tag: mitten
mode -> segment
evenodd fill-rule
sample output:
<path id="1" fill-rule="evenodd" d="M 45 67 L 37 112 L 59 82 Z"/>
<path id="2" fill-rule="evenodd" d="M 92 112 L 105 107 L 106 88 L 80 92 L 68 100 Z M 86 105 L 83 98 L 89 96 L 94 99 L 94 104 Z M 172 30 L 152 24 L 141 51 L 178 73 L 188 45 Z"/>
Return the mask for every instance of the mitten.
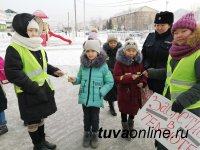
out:
<path id="1" fill-rule="evenodd" d="M 181 113 L 183 111 L 184 107 L 180 104 L 176 103 L 178 102 L 173 102 L 171 110 L 175 112 Z"/>

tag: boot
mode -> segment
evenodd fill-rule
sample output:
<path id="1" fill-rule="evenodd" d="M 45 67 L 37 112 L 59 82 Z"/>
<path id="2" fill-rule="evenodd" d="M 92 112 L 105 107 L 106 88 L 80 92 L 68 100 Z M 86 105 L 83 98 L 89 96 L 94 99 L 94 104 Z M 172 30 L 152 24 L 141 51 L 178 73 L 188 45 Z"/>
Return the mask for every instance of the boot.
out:
<path id="1" fill-rule="evenodd" d="M 99 145 L 98 136 L 98 132 L 92 132 L 91 139 L 91 147 L 93 148 L 97 148 Z"/>
<path id="2" fill-rule="evenodd" d="M 42 143 L 34 144 L 34 146 L 33 150 L 50 150 L 43 144 L 45 143 L 40 142 Z"/>
<path id="3" fill-rule="evenodd" d="M 114 107 L 114 102 L 113 101 L 109 101 L 110 113 L 112 114 L 110 115 L 117 116 L 117 114 Z"/>
<path id="4" fill-rule="evenodd" d="M 129 129 L 128 122 L 121 122 L 122 124 L 122 130 L 126 130 L 131 131 Z M 129 137 L 125 138 L 125 139 L 129 141 L 131 140 L 130 133 L 129 131 L 128 136 Z M 123 131 L 122 132 L 123 134 Z"/>
<path id="5" fill-rule="evenodd" d="M 46 147 L 42 141 L 39 135 L 38 129 L 37 131 L 33 132 L 29 132 L 29 134 L 32 140 L 32 142 L 34 145 L 33 150 L 50 150 L 47 148 Z"/>
<path id="6" fill-rule="evenodd" d="M 44 127 L 44 125 L 40 126 L 38 128 L 39 135 L 42 141 L 42 142 L 46 148 L 51 149 L 49 150 L 53 150 L 56 149 L 56 145 L 47 141 L 45 138 Z"/>
<path id="7" fill-rule="evenodd" d="M 83 142 L 83 147 L 89 147 L 90 145 L 91 135 L 90 131 L 84 131 Z"/>
<path id="8" fill-rule="evenodd" d="M 4 125 L 0 125 L 0 135 L 2 135 L 6 133 L 7 131 L 8 133 L 8 129 L 5 123 Z"/>
<path id="9" fill-rule="evenodd" d="M 42 141 L 44 145 L 48 150 L 52 150 L 56 149 L 57 145 L 56 147 L 56 144 L 51 143 L 45 140 L 43 141 Z"/>
<path id="10" fill-rule="evenodd" d="M 134 123 L 133 119 L 128 119 L 128 124 L 129 130 L 133 130 L 134 124 Z"/>

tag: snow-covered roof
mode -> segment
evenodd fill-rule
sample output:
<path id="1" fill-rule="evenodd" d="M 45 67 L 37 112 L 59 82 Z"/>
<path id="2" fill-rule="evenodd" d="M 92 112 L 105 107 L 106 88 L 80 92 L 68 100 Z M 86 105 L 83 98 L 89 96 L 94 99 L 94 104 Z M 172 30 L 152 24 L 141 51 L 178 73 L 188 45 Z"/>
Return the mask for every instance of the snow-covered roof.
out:
<path id="1" fill-rule="evenodd" d="M 153 11 L 157 12 L 159 11 L 155 9 L 147 6 L 143 6 L 141 7 L 134 8 L 132 9 L 127 11 L 123 11 L 119 13 L 118 13 L 112 17 L 116 17 L 128 14 L 141 11 Z"/>
<path id="2" fill-rule="evenodd" d="M 10 9 L 5 10 L 6 13 L 18 13 Z"/>

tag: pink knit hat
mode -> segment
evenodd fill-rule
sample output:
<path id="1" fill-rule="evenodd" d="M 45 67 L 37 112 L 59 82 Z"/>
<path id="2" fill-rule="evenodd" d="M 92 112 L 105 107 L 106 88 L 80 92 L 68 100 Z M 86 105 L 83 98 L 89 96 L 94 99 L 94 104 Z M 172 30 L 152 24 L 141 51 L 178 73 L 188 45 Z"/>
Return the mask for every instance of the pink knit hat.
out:
<path id="1" fill-rule="evenodd" d="M 193 30 L 195 29 L 197 25 L 196 22 L 195 17 L 194 19 L 194 15 L 191 11 L 190 13 L 188 13 L 180 18 L 180 19 L 173 24 L 172 29 L 172 33 L 174 33 L 174 31 L 178 28 L 187 28 Z"/>

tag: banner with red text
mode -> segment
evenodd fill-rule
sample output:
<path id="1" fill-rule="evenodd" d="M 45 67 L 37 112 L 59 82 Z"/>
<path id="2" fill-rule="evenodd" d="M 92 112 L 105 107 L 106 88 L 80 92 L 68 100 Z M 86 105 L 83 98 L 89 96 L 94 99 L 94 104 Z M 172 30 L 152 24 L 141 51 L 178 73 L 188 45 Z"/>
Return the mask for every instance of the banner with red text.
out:
<path id="1" fill-rule="evenodd" d="M 186 110 L 184 110 L 181 114 L 171 111 L 171 108 L 172 102 L 168 99 L 159 94 L 155 93 L 154 93 L 147 102 L 138 113 L 136 119 L 136 120 L 142 127 L 148 133 L 147 138 L 154 138 L 164 145 L 166 148 L 176 150 L 174 149 L 183 150 L 200 150 L 200 118 L 192 113 Z"/>

